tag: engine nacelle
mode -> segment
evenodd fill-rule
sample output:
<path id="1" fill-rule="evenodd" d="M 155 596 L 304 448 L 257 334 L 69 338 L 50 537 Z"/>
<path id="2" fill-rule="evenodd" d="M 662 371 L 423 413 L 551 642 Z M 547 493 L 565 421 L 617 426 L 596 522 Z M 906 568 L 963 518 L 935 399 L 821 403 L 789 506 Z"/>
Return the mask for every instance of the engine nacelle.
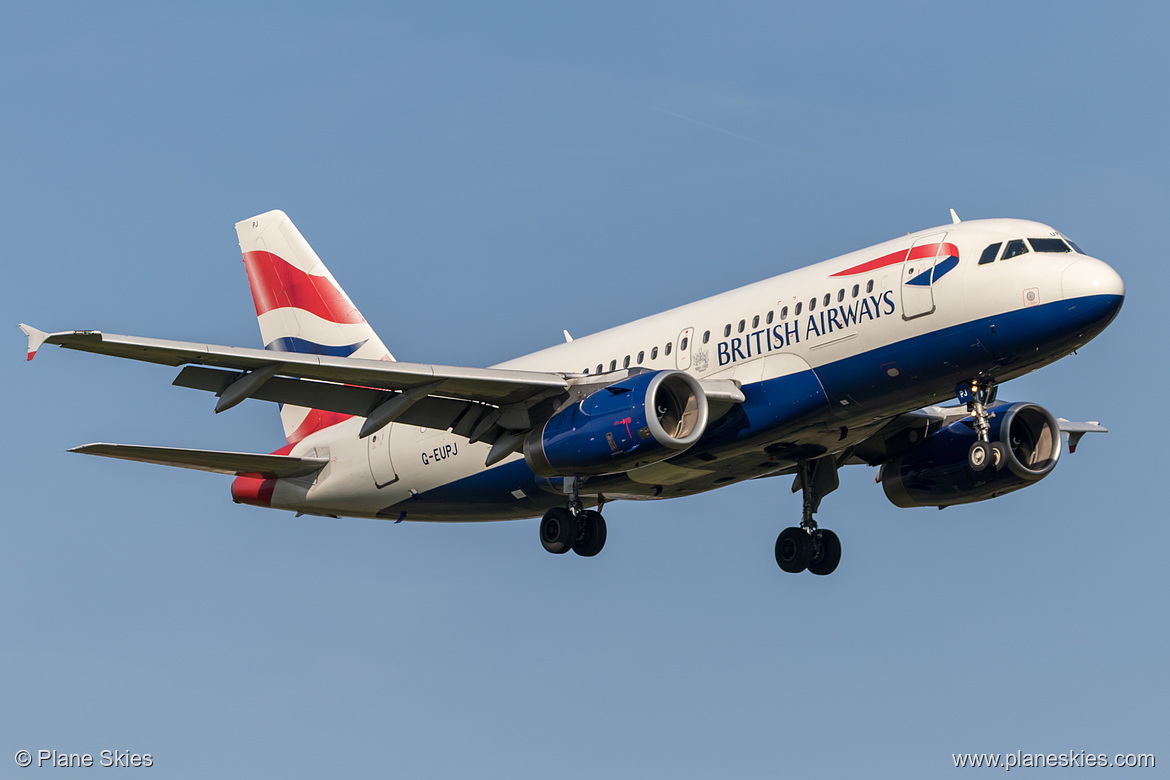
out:
<path id="1" fill-rule="evenodd" d="M 666 459 L 692 446 L 704 434 L 709 418 L 708 401 L 697 379 L 684 372 L 670 370 L 638 374 L 598 390 L 550 418 L 542 427 L 532 430 L 524 440 L 525 459 L 534 473 L 544 477 L 602 475 L 622 472 Z"/>
<path id="2" fill-rule="evenodd" d="M 988 408 L 994 415 L 990 421 L 989 440 L 1006 444 L 1006 462 L 997 470 L 990 467 L 980 472 L 972 472 L 967 465 L 967 453 L 977 437 L 971 417 L 958 421 L 931 435 L 906 453 L 883 464 L 879 475 L 886 497 L 898 507 L 947 506 L 986 500 L 1023 488 L 1044 478 L 1054 469 L 1063 448 L 1058 421 L 1045 409 L 1033 403 L 1003 403 Z"/>

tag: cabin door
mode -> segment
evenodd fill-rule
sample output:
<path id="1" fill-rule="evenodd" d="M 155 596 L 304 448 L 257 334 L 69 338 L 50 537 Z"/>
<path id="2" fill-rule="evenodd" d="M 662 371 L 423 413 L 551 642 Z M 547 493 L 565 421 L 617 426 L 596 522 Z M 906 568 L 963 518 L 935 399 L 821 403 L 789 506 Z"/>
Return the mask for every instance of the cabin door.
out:
<path id="1" fill-rule="evenodd" d="M 377 488 L 383 488 L 395 482 L 399 479 L 392 462 L 390 444 L 390 433 L 394 426 L 390 424 L 368 437 L 368 455 L 370 471 Z"/>
<path id="2" fill-rule="evenodd" d="M 901 291 L 903 319 L 908 320 L 931 314 L 935 309 L 933 294 L 933 282 L 935 263 L 946 256 L 944 240 L 948 233 L 938 233 L 918 239 L 911 248 L 902 266 L 901 283 Z"/>

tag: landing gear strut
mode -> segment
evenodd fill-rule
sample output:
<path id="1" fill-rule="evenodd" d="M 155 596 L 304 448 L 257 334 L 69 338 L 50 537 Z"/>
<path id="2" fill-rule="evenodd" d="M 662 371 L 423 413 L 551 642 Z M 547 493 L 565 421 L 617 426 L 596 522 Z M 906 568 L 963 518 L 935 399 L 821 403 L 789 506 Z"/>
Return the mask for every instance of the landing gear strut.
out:
<path id="1" fill-rule="evenodd" d="M 960 402 L 966 402 L 968 411 L 973 415 L 977 441 L 972 444 L 968 453 L 968 468 L 973 472 L 980 472 L 990 467 L 997 471 L 1002 469 L 1007 459 L 1007 447 L 1001 442 L 989 442 L 990 416 L 986 408 L 995 402 L 998 388 L 996 382 L 992 379 L 983 377 L 961 383 L 956 386 L 956 396 Z"/>
<path id="2" fill-rule="evenodd" d="M 803 501 L 802 519 L 799 527 L 790 527 L 781 532 L 776 541 L 775 550 L 776 561 L 782 570 L 791 573 L 799 573 L 805 570 L 817 575 L 828 575 L 837 568 L 841 555 L 841 544 L 836 534 L 829 529 L 819 529 L 813 516 L 823 497 L 838 487 L 837 464 L 832 455 L 809 462 L 803 459 L 798 460 L 798 473 L 793 489 L 801 489 Z"/>
<path id="3" fill-rule="evenodd" d="M 605 519 L 598 511 L 584 509 L 579 497 L 580 480 L 576 478 L 565 478 L 565 491 L 569 496 L 567 507 L 554 507 L 545 513 L 540 524 L 540 538 L 543 547 L 550 553 L 563 554 L 571 549 L 580 556 L 591 557 L 596 555 L 603 549 L 607 535 Z"/>

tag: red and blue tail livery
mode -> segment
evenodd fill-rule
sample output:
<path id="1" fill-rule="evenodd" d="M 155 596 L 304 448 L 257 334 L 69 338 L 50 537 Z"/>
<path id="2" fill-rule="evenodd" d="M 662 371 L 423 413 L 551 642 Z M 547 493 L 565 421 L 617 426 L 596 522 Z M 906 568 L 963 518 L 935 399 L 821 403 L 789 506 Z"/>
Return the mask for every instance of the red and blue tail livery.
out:
<path id="1" fill-rule="evenodd" d="M 280 211 L 271 211 L 236 224 L 236 228 L 264 345 L 268 350 L 345 358 L 351 357 L 378 360 L 393 360 L 386 347 L 292 222 Z M 293 443 L 318 430 L 335 424 L 349 417 L 286 404 L 280 409 L 287 440 Z"/>

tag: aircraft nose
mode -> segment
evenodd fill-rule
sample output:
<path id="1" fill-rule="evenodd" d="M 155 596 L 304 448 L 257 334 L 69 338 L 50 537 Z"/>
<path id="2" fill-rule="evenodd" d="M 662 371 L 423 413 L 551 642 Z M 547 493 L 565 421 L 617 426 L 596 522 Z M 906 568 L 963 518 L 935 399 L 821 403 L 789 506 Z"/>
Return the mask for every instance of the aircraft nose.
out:
<path id="1" fill-rule="evenodd" d="M 1093 296 L 1111 296 L 1120 299 L 1124 298 L 1125 289 L 1123 280 L 1113 268 L 1104 262 L 1093 258 L 1081 258 L 1068 266 L 1064 271 L 1062 277 L 1062 290 L 1065 300 Z"/>

